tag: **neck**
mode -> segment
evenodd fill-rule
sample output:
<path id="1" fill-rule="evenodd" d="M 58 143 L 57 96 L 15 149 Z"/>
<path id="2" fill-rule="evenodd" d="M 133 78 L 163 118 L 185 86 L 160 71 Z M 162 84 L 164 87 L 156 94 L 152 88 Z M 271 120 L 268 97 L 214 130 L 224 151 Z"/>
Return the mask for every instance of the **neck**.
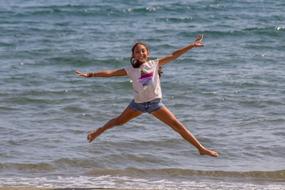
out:
<path id="1" fill-rule="evenodd" d="M 144 62 L 141 62 L 137 60 L 136 60 L 132 62 L 132 66 L 135 68 L 139 68 Z"/>

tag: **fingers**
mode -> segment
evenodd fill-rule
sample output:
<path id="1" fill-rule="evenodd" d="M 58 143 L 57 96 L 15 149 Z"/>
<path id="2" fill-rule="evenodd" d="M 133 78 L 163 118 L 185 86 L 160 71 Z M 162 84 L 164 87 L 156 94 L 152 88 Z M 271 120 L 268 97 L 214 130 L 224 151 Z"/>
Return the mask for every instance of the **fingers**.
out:
<path id="1" fill-rule="evenodd" d="M 81 72 L 77 70 L 74 72 L 77 74 L 81 74 Z"/>
<path id="2" fill-rule="evenodd" d="M 86 73 L 81 73 L 80 71 L 76 70 L 75 72 L 78 76 L 82 77 L 86 77 L 84 78 L 88 77 Z"/>
<path id="3" fill-rule="evenodd" d="M 90 144 L 92 141 L 90 132 L 87 136 L 87 140 Z"/>
<path id="4" fill-rule="evenodd" d="M 81 71 L 76 70 L 75 73 L 80 76 L 80 75 L 84 74 L 80 72 Z"/>
<path id="5" fill-rule="evenodd" d="M 194 41 L 202 41 L 203 39 L 203 34 L 200 34 L 196 36 L 196 40 Z"/>

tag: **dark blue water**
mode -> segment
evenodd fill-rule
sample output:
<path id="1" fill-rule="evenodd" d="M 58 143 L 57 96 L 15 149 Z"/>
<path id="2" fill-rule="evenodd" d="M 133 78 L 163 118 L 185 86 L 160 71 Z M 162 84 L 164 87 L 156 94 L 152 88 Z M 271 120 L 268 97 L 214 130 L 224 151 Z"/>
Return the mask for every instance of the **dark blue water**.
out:
<path id="1" fill-rule="evenodd" d="M 230 1 L 131 1 L 124 0 L 115 1 L 54 1 L 17 0 L 13 1 L 0 1 L 0 187 L 30 185 L 37 187 L 76 187 L 146 189 L 282 189 L 284 185 L 285 155 L 285 97 L 285 68 L 284 64 L 285 40 L 285 3 L 280 0 L 272 2 L 260 0 L 234 2 Z M 192 50 L 174 62 L 165 66 L 162 81 L 164 103 L 191 131 L 204 145 L 219 151 L 221 155 L 218 159 L 200 156 L 194 148 L 169 128 L 149 115 L 143 115 L 123 126 L 111 130 L 101 136 L 93 144 L 87 144 L 86 135 L 88 131 L 102 126 L 105 122 L 121 113 L 132 99 L 132 90 L 129 78 L 97 78 L 85 79 L 77 77 L 73 72 L 78 69 L 84 72 L 128 67 L 132 44 L 140 40 L 149 43 L 152 58 L 159 58 L 193 41 L 199 32 L 205 35 L 205 47 Z"/>

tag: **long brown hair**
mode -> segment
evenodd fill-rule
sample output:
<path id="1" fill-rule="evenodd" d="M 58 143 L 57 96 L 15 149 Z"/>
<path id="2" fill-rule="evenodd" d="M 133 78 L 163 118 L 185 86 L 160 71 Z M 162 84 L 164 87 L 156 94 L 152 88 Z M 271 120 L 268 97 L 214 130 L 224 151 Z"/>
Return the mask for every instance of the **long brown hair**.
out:
<path id="1" fill-rule="evenodd" d="M 147 50 L 149 53 L 150 51 L 149 47 L 146 43 L 142 42 L 138 42 L 134 44 L 132 48 L 132 55 L 130 59 L 130 62 L 134 68 L 139 68 L 141 64 L 139 61 L 135 60 L 134 55 L 135 48 L 139 45 L 143 45 Z M 158 73 L 161 78 L 162 72 L 163 74 L 162 67 L 162 66 L 159 66 Z"/>

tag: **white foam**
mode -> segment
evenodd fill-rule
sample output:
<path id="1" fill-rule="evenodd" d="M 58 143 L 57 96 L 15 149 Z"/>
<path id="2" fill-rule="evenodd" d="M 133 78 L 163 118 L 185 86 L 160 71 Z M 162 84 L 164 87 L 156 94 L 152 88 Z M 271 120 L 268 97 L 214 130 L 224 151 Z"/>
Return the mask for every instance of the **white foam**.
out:
<path id="1" fill-rule="evenodd" d="M 64 177 L 60 176 L 54 177 L 46 177 L 28 178 L 22 177 L 4 178 L 0 178 L 0 187 L 11 186 L 29 186 L 41 188 L 105 188 L 128 189 L 139 189 L 150 190 L 154 189 L 161 190 L 173 190 L 177 189 L 181 190 L 194 189 L 192 190 L 206 189 L 210 190 L 214 189 L 229 190 L 280 190 L 285 189 L 285 184 L 281 183 L 273 184 L 275 183 L 261 184 L 248 183 L 240 182 L 226 182 L 214 180 L 200 181 L 190 180 L 186 180 L 182 181 L 167 179 L 156 180 L 137 178 L 133 178 L 125 176 L 114 176 L 104 175 L 106 176 L 92 177 L 87 176 L 71 177 Z"/>

